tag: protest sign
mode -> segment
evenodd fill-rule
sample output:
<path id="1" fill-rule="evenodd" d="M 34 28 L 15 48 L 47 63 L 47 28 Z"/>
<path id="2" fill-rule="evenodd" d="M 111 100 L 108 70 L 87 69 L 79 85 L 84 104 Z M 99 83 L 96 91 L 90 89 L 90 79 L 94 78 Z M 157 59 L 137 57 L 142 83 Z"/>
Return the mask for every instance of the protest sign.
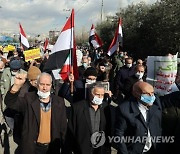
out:
<path id="1" fill-rule="evenodd" d="M 15 51 L 16 47 L 15 49 L 15 46 L 11 45 L 7 45 L 9 46 L 5 46 L 3 49 L 3 52 Z"/>
<path id="2" fill-rule="evenodd" d="M 40 57 L 40 48 L 35 49 L 29 50 L 24 51 L 25 60 L 26 62 L 31 61 L 35 59 L 41 58 Z"/>
<path id="3" fill-rule="evenodd" d="M 147 79 L 146 79 L 154 88 L 156 94 L 160 96 L 162 96 L 171 93 L 175 91 L 178 91 L 178 89 L 175 83 L 175 79 L 177 74 L 177 55 L 173 55 L 175 56 L 149 56 L 147 59 Z"/>

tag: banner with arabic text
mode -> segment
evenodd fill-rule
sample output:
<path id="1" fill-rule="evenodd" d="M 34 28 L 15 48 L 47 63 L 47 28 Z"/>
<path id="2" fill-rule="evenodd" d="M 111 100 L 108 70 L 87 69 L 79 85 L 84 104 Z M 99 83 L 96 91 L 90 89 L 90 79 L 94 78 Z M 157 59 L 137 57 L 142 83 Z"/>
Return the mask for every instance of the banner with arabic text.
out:
<path id="1" fill-rule="evenodd" d="M 147 82 L 153 85 L 155 92 L 157 95 L 162 96 L 171 93 L 175 91 L 178 91 L 178 89 L 175 83 L 175 81 L 177 73 L 177 55 L 173 55 L 175 56 L 148 56 L 147 61 L 147 79 L 146 77 Z"/>

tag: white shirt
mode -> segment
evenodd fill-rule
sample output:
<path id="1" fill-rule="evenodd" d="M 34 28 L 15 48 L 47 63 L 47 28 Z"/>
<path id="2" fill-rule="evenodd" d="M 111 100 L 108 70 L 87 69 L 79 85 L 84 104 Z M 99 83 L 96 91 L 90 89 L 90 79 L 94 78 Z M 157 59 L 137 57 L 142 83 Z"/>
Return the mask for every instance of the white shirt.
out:
<path id="1" fill-rule="evenodd" d="M 142 114 L 145 121 L 146 123 L 147 119 L 147 114 L 149 109 L 141 103 L 138 102 L 138 107 L 141 113 Z M 150 133 L 149 128 L 148 130 L 148 134 L 146 142 L 144 147 L 143 152 L 145 152 L 149 151 L 152 145 Z"/>

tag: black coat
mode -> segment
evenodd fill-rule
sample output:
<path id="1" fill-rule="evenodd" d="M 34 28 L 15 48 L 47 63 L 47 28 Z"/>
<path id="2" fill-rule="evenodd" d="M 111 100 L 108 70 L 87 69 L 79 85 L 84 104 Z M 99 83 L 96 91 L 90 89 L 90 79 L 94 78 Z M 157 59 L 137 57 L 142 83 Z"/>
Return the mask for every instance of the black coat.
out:
<path id="1" fill-rule="evenodd" d="M 148 134 L 148 127 L 150 131 L 151 136 L 160 136 L 161 134 L 161 111 L 161 106 L 159 101 L 150 108 L 150 113 L 149 128 L 148 126 L 143 117 L 139 109 L 138 108 L 137 101 L 133 100 L 131 101 L 126 101 L 118 106 L 117 109 L 116 115 L 115 132 L 115 136 L 117 136 L 121 138 L 124 137 L 140 137 L 147 136 Z M 135 143 L 131 142 L 130 143 L 118 142 L 117 144 L 116 142 L 117 148 L 117 150 L 122 154 L 140 154 L 144 151 L 143 150 L 145 143 L 141 143 L 139 142 Z"/>
<path id="2" fill-rule="evenodd" d="M 24 117 L 22 133 L 22 140 L 20 146 L 22 150 L 21 153 L 24 154 L 34 154 L 35 152 L 35 144 L 38 138 L 40 123 L 40 102 L 38 97 L 36 93 L 34 92 L 30 92 L 26 94 L 23 98 L 18 97 L 18 92 L 14 94 L 8 92 L 5 98 L 5 104 L 10 108 L 22 113 Z M 62 146 L 65 136 L 67 124 L 66 111 L 63 99 L 57 96 L 51 95 L 52 100 L 51 109 L 52 110 L 51 115 L 51 141 L 49 147 L 49 153 L 58 154 L 60 153 L 60 149 Z"/>
<path id="3" fill-rule="evenodd" d="M 166 108 L 171 108 L 169 107 L 175 106 L 179 107 L 180 96 L 180 92 L 175 92 L 163 97 L 160 98 L 162 99 L 156 98 L 156 99 L 154 103 L 149 109 L 149 118 L 148 123 L 146 123 L 143 117 L 138 108 L 137 101 L 134 99 L 125 102 L 121 104 L 117 107 L 116 117 L 115 130 L 115 136 L 121 137 L 122 139 L 122 136 L 129 136 L 140 137 L 147 136 L 147 128 L 149 128 L 150 132 L 150 133 L 152 137 L 161 136 L 162 130 L 161 124 L 162 120 L 162 110 Z M 116 143 L 118 151 L 122 154 L 139 154 L 143 152 L 143 150 L 145 143 L 138 143 L 140 142 L 134 143 L 123 143 L 119 142 L 117 144 Z M 159 144 L 153 143 L 154 148 L 159 151 Z"/>
<path id="4" fill-rule="evenodd" d="M 135 74 L 135 66 L 134 65 L 130 68 L 126 67 L 126 65 L 122 67 L 121 67 L 119 71 L 118 70 L 117 74 L 115 78 L 115 81 L 116 89 L 122 91 L 123 89 L 125 79 L 126 79 L 131 76 Z"/>
<path id="5" fill-rule="evenodd" d="M 125 99 L 127 99 L 131 97 L 132 96 L 132 92 L 133 86 L 135 83 L 139 81 L 139 79 L 134 75 L 131 76 L 125 79 L 124 83 L 123 92 L 124 96 L 125 94 Z M 143 76 L 142 80 L 145 81 L 145 77 Z"/>
<path id="6" fill-rule="evenodd" d="M 69 153 L 70 151 L 74 151 L 75 154 L 91 154 L 92 150 L 93 150 L 91 142 L 91 137 L 92 133 L 90 116 L 89 111 L 89 103 L 85 100 L 72 104 L 72 108 L 70 118 L 68 124 L 67 138 L 66 153 Z M 100 109 L 100 126 L 99 130 L 105 132 L 106 136 L 110 136 L 111 132 L 111 119 L 109 107 L 108 105 L 103 104 L 101 108 Z M 96 149 L 96 154 L 107 154 L 109 151 L 110 153 L 110 145 L 107 141 L 104 145 Z"/>
<path id="7" fill-rule="evenodd" d="M 180 92 L 174 92 L 176 93 L 174 93 L 160 97 L 160 98 L 162 102 L 167 101 L 171 101 L 171 103 L 175 104 L 174 106 L 166 108 L 163 109 L 162 114 L 162 135 L 165 136 L 174 136 L 174 142 L 172 143 L 165 144 L 161 144 L 160 153 L 165 154 L 179 154 L 180 136 Z M 177 94 L 179 93 L 179 95 Z"/>
<path id="8" fill-rule="evenodd" d="M 125 79 L 126 79 L 131 76 L 135 74 L 135 68 L 134 64 L 131 68 L 126 67 L 126 65 L 122 67 L 121 67 L 119 71 L 117 73 L 114 79 L 114 92 L 113 90 L 114 97 L 123 97 L 121 96 L 123 91 Z"/>

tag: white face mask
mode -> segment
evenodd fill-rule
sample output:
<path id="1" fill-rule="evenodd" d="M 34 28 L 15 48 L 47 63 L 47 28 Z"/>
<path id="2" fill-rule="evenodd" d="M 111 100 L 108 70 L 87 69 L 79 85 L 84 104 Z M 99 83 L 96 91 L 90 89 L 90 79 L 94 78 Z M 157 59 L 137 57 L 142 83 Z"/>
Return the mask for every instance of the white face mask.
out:
<path id="1" fill-rule="evenodd" d="M 100 98 L 96 96 L 94 96 L 93 101 L 92 99 L 93 104 L 97 105 L 101 105 L 103 101 L 103 98 Z"/>
<path id="2" fill-rule="evenodd" d="M 11 71 L 12 76 L 17 76 L 15 75 L 19 72 L 17 70 L 17 72 Z"/>
<path id="3" fill-rule="evenodd" d="M 88 67 L 88 64 L 86 63 L 81 64 L 86 68 Z"/>
<path id="4" fill-rule="evenodd" d="M 135 72 L 135 76 L 139 79 L 143 79 L 142 78 L 144 74 L 145 73 L 140 72 L 140 74 L 138 71 L 136 74 Z"/>
<path id="5" fill-rule="evenodd" d="M 92 80 L 86 79 L 86 83 L 91 84 L 92 84 L 96 82 L 96 80 Z"/>
<path id="6" fill-rule="evenodd" d="M 126 64 L 127 67 L 130 68 L 132 67 L 132 64 Z"/>
<path id="7" fill-rule="evenodd" d="M 45 93 L 39 90 L 38 91 L 37 93 L 40 99 L 44 99 L 49 97 L 50 95 L 50 91 Z"/>

